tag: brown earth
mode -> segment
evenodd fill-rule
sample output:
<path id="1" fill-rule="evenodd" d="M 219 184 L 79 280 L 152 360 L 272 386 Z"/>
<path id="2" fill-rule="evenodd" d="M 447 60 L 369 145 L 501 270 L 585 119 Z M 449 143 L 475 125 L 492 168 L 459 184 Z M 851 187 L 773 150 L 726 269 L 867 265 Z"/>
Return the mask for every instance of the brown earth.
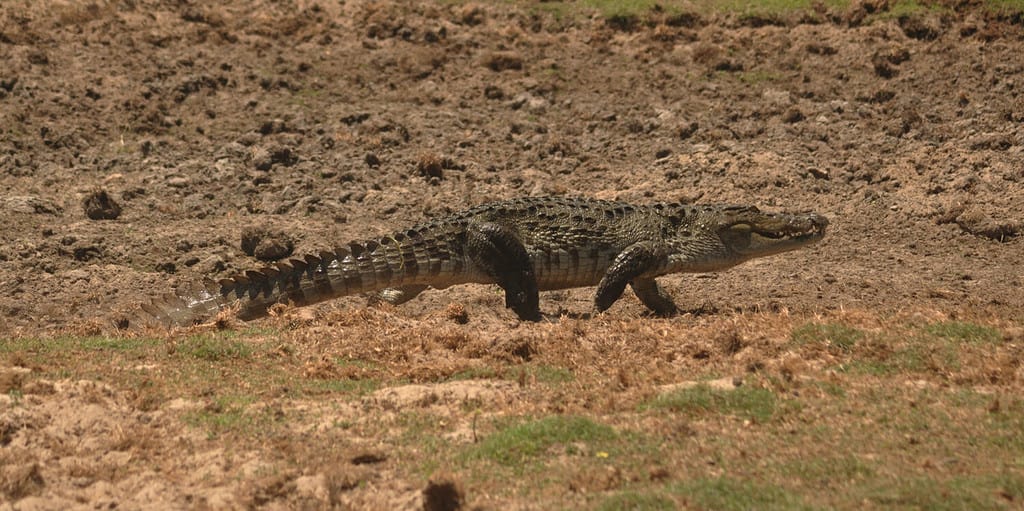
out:
<path id="1" fill-rule="evenodd" d="M 6 1 L 0 8 L 0 214 L 0 334 L 4 339 L 92 331 L 115 312 L 201 276 L 219 277 L 260 264 L 241 250 L 244 229 L 282 231 L 286 242 L 262 248 L 266 254 L 316 251 L 485 201 L 524 195 L 579 195 L 642 202 L 685 200 L 753 204 L 769 209 L 819 212 L 832 219 L 829 236 L 814 248 L 751 263 L 722 274 L 665 278 L 667 288 L 688 312 L 667 323 L 723 325 L 752 313 L 835 316 L 852 311 L 887 317 L 921 311 L 937 316 L 1021 321 L 1024 253 L 1024 38 L 1020 20 L 969 7 L 895 17 L 862 6 L 790 17 L 648 14 L 638 19 L 556 15 L 543 9 L 459 3 L 238 1 L 226 6 L 156 0 L 106 3 Z M 47 440 L 16 447 L 35 451 L 7 477 L 28 508 L 57 502 L 190 505 L 194 498 L 214 507 L 265 503 L 289 492 L 238 500 L 252 474 L 265 478 L 264 459 L 250 453 L 226 463 L 214 450 L 192 449 L 175 464 L 151 450 L 155 469 L 125 477 L 116 443 L 163 442 L 124 436 L 151 435 L 193 446 L 204 436 L 172 418 L 195 403 L 168 398 L 155 412 L 142 410 L 124 391 L 101 381 L 39 380 L 33 408 L 6 420 L 5 446 L 27 426 Z M 495 339 L 504 354 L 509 330 L 542 337 L 550 325 L 519 325 L 492 286 L 469 286 L 434 293 L 385 313 L 413 330 L 442 321 L 449 303 L 466 307 L 474 339 Z M 589 312 L 592 289 L 543 294 L 542 310 L 552 316 Z M 305 474 L 278 482 L 313 503 L 327 498 L 329 474 Z M 395 491 L 386 506 L 418 506 L 420 489 L 400 477 L 382 477 Z M 637 300 L 629 295 L 596 322 L 628 321 L 646 314 Z M 438 359 L 394 370 L 414 381 L 432 382 Z M 518 390 L 451 388 L 486 399 Z M 344 335 L 298 321 L 308 337 Z M 86 430 L 79 447 L 54 446 Z M 349 505 L 386 505 L 363 494 Z M 327 307 L 363 308 L 355 297 Z M 392 396 L 392 408 L 414 397 Z"/>

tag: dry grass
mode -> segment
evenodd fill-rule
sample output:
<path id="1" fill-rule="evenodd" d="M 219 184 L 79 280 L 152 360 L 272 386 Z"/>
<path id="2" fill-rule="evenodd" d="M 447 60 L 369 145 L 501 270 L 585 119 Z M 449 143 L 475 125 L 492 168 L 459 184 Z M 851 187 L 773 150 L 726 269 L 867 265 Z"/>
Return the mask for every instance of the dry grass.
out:
<path id="1" fill-rule="evenodd" d="M 808 319 L 779 314 L 747 314 L 669 319 L 568 319 L 508 329 L 489 318 L 463 323 L 464 315 L 448 310 L 420 319 L 405 317 L 391 309 L 356 308 L 296 316 L 287 310 L 254 329 L 217 331 L 201 328 L 153 338 L 74 337 L 6 340 L 2 352 L 9 365 L 29 367 L 32 373 L 5 378 L 8 395 L 34 399 L 62 398 L 39 391 L 49 381 L 96 380 L 107 384 L 86 402 L 105 403 L 116 397 L 129 409 L 170 415 L 179 429 L 199 433 L 215 445 L 256 458 L 273 469 L 274 477 L 252 478 L 236 472 L 247 483 L 234 488 L 238 498 L 251 503 L 294 500 L 296 479 L 313 474 L 326 485 L 321 495 L 327 503 L 373 503 L 361 491 L 378 486 L 427 488 L 428 499 L 456 498 L 433 495 L 437 473 L 471 505 L 540 502 L 570 507 L 668 509 L 681 505 L 720 509 L 880 506 L 1004 509 L 1024 499 L 1024 445 L 1020 324 L 981 317 L 952 319 L 923 312 L 884 319 L 861 311 Z M 113 435 L 112 449 L 134 453 L 132 460 L 159 461 L 175 441 L 175 428 Z M 23 472 L 8 472 L 4 484 L 23 493 L 45 491 L 28 464 Z M 125 476 L 107 462 L 77 468 L 113 481 Z M 678 384 L 725 377 L 741 384 L 736 388 Z"/>

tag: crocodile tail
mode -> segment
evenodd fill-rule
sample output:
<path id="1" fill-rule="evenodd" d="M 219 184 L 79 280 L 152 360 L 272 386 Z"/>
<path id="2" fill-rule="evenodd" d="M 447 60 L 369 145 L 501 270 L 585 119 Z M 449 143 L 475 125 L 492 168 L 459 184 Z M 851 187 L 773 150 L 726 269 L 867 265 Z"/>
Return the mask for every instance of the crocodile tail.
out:
<path id="1" fill-rule="evenodd" d="M 215 282 L 208 279 L 142 305 L 128 322 L 127 327 L 144 326 L 184 327 L 207 322 L 215 318 L 223 310 L 237 307 L 235 314 L 240 320 L 251 320 L 266 316 L 270 307 L 277 303 L 292 303 L 296 305 L 308 305 L 339 297 L 374 291 L 389 287 L 393 273 L 387 261 L 374 256 L 373 252 L 379 245 L 375 242 L 362 243 L 352 242 L 349 246 L 276 263 L 256 270 L 249 270 Z"/>

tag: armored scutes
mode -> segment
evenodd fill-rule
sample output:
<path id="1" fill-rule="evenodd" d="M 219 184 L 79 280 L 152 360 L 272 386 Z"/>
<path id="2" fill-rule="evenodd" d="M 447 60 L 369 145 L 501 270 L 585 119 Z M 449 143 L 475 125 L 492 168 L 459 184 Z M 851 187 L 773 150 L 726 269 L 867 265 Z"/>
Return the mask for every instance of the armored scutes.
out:
<path id="1" fill-rule="evenodd" d="M 209 320 L 223 308 L 237 306 L 239 319 L 248 320 L 264 316 L 271 305 L 281 302 L 307 305 L 343 296 L 372 293 L 391 303 L 404 303 L 429 287 L 440 289 L 464 283 L 495 283 L 505 291 L 506 303 L 523 320 L 540 320 L 538 292 L 596 285 L 595 310 L 605 311 L 622 295 L 627 284 L 647 307 L 659 314 L 674 314 L 676 304 L 658 288 L 655 278 L 671 273 L 720 271 L 751 259 L 797 249 L 823 238 L 829 221 L 821 215 L 765 213 L 749 206 L 665 204 L 639 205 L 582 198 L 539 197 L 515 199 L 484 204 L 445 217 L 431 220 L 382 238 L 350 243 L 330 251 L 282 262 L 216 282 L 208 281 L 142 306 L 132 323 L 154 323 L 169 326 L 182 326 Z"/>

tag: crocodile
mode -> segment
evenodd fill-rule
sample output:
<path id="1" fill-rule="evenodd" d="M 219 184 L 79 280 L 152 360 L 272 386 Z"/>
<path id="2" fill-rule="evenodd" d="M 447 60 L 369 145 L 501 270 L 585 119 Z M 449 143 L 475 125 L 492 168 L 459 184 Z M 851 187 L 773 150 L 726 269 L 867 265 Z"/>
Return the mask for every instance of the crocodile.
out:
<path id="1" fill-rule="evenodd" d="M 265 316 L 275 303 L 306 305 L 344 296 L 366 294 L 394 304 L 406 302 L 428 288 L 443 289 L 453 285 L 472 283 L 496 284 L 504 290 L 505 304 L 523 320 L 541 320 L 538 292 L 596 285 L 595 310 L 602 313 L 620 298 L 628 284 L 645 307 L 660 315 L 671 315 L 679 311 L 671 298 L 659 288 L 655 278 L 668 274 L 721 271 L 751 259 L 795 250 L 824 238 L 829 221 L 816 213 L 787 214 L 763 212 L 752 206 L 659 203 L 644 205 L 586 198 L 528 197 L 482 204 L 375 239 L 354 242 L 326 251 L 283 261 L 217 281 L 207 280 L 141 306 L 134 321 L 169 326 L 184 326 L 207 321 L 224 309 L 231 307 L 239 319 L 250 320 Z"/>

